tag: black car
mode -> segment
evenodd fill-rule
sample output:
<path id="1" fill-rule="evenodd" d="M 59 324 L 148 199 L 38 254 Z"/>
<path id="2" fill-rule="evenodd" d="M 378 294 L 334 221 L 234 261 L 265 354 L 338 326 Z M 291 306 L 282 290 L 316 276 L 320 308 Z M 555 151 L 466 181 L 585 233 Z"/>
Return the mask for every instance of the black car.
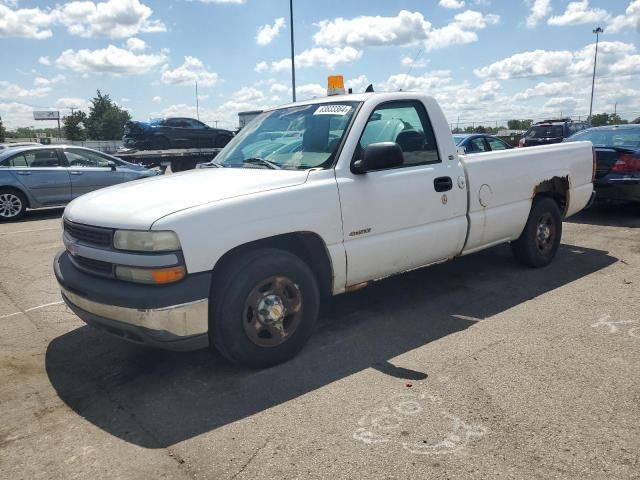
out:
<path id="1" fill-rule="evenodd" d="M 604 200 L 630 202 L 640 202 L 640 125 L 616 125 L 590 128 L 576 133 L 565 141 L 591 141 L 594 147 L 596 166 L 596 173 L 594 183 L 597 200 Z"/>
<path id="2" fill-rule="evenodd" d="M 484 152 L 496 150 L 504 150 L 513 148 L 512 146 L 499 138 L 491 135 L 483 134 L 454 134 L 453 136 L 456 146 L 464 148 L 465 153 L 468 154 Z"/>
<path id="3" fill-rule="evenodd" d="M 123 142 L 125 148 L 161 150 L 165 149 L 188 148 L 204 148 L 209 147 L 222 148 L 232 139 L 233 133 L 228 130 L 213 128 L 197 120 L 188 118 L 166 118 L 153 120 L 148 122 L 132 121 L 125 123 Z"/>
<path id="4" fill-rule="evenodd" d="M 566 138 L 589 127 L 588 122 L 578 121 L 574 121 L 569 118 L 564 118 L 560 119 L 553 119 L 537 122 L 530 127 L 521 138 L 519 142 L 520 147 L 544 145 L 549 144 L 560 143 Z"/>

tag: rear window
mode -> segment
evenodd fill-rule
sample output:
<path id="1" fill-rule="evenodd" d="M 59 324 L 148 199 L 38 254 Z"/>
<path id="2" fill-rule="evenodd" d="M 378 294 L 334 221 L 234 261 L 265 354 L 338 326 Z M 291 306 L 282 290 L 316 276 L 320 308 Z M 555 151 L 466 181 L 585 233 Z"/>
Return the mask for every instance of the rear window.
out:
<path id="1" fill-rule="evenodd" d="M 525 138 L 554 138 L 563 137 L 563 125 L 538 125 L 530 128 L 525 134 Z"/>
<path id="2" fill-rule="evenodd" d="M 579 132 L 567 139 L 567 141 L 591 141 L 594 146 L 614 147 L 636 149 L 640 148 L 640 128 L 636 129 L 620 130 L 586 130 Z"/>

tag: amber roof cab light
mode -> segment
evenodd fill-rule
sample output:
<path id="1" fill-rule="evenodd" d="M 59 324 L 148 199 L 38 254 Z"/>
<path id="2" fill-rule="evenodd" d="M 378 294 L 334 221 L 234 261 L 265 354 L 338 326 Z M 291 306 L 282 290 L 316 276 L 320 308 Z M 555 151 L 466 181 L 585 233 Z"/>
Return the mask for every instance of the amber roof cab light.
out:
<path id="1" fill-rule="evenodd" d="M 345 94 L 344 79 L 343 75 L 332 75 L 328 77 L 327 96 L 337 95 L 341 95 Z"/>

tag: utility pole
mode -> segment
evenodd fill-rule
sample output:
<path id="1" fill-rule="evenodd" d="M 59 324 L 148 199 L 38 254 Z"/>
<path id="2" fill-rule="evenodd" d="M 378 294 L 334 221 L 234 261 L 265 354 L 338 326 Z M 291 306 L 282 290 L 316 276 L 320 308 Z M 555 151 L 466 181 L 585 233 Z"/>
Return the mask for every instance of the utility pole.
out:
<path id="1" fill-rule="evenodd" d="M 614 125 L 618 124 L 617 123 L 617 102 L 615 102 L 614 107 L 614 115 L 613 117 L 614 121 Z"/>
<path id="2" fill-rule="evenodd" d="M 293 102 L 296 102 L 296 93 L 295 70 L 295 60 L 294 37 L 293 14 L 293 0 L 290 0 L 290 31 L 291 53 L 291 62 L 292 84 L 292 96 Z"/>
<path id="3" fill-rule="evenodd" d="M 196 79 L 195 86 L 196 102 L 197 118 L 199 121 L 199 105 L 198 88 L 198 84 Z"/>
<path id="4" fill-rule="evenodd" d="M 589 115 L 588 120 L 590 124 L 592 117 L 592 112 L 594 93 L 595 78 L 596 72 L 597 56 L 598 48 L 599 34 L 605 31 L 600 27 L 598 27 L 591 32 L 596 33 L 596 40 L 594 60 L 592 83 L 591 95 Z"/>

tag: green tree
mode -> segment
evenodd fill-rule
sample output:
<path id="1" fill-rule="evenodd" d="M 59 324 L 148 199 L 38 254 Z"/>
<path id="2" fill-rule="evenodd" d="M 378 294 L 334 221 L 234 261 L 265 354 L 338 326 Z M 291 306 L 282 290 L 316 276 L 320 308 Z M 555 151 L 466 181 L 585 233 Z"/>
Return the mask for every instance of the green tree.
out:
<path id="1" fill-rule="evenodd" d="M 114 140 L 119 139 L 123 136 L 124 130 L 124 124 L 132 118 L 126 110 L 120 108 L 113 102 L 108 94 L 102 94 L 100 90 L 97 90 L 97 96 L 91 99 L 91 105 L 89 109 L 89 114 L 84 122 L 87 132 L 89 138 L 99 140 Z"/>
<path id="2" fill-rule="evenodd" d="M 592 115 L 591 121 L 591 125 L 595 127 L 596 126 L 613 125 L 622 124 L 626 124 L 629 122 L 623 119 L 617 114 L 599 113 L 601 114 L 596 114 Z"/>
<path id="3" fill-rule="evenodd" d="M 512 130 L 526 130 L 533 124 L 533 120 L 529 119 L 521 120 L 515 119 L 511 119 L 513 120 L 508 120 L 507 125 L 508 128 Z"/>
<path id="4" fill-rule="evenodd" d="M 475 127 L 473 131 L 475 132 L 473 133 L 487 133 L 487 129 L 482 125 L 479 125 Z"/>
<path id="5" fill-rule="evenodd" d="M 64 129 L 64 135 L 67 140 L 78 141 L 82 141 L 87 139 L 87 135 L 86 130 L 82 127 L 87 118 L 87 114 L 81 111 L 76 111 L 63 118 Z"/>
<path id="6" fill-rule="evenodd" d="M 6 135 L 6 131 L 2 122 L 2 118 L 0 116 L 0 142 L 4 142 L 5 140 Z"/>

